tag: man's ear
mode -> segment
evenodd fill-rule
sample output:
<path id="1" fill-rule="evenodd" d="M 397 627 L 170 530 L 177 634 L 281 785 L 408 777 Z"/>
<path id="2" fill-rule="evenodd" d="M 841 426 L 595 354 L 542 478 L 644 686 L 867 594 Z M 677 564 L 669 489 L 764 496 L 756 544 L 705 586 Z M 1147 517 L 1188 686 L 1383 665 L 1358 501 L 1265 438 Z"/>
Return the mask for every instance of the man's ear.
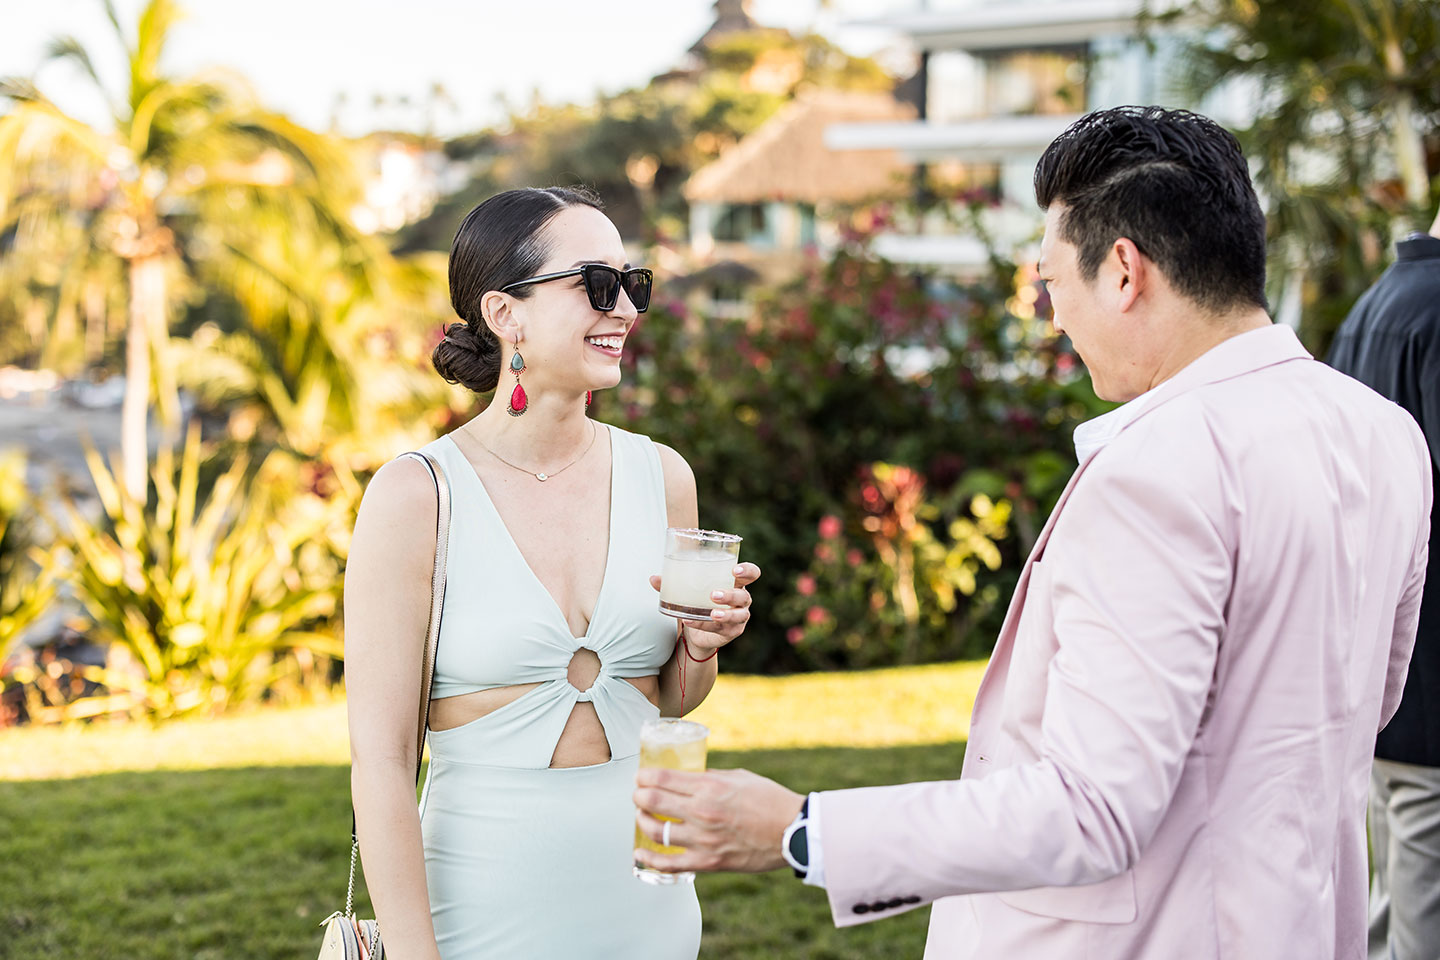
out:
<path id="1" fill-rule="evenodd" d="M 1152 280 L 1149 263 L 1130 239 L 1122 237 L 1114 242 L 1110 256 L 1114 266 L 1118 300 L 1116 306 L 1122 311 L 1130 310 Z"/>
<path id="2" fill-rule="evenodd" d="M 523 339 L 520 320 L 514 307 L 516 303 L 512 297 L 498 291 L 489 291 L 482 298 L 480 306 L 487 327 L 501 340 L 516 343 Z"/>

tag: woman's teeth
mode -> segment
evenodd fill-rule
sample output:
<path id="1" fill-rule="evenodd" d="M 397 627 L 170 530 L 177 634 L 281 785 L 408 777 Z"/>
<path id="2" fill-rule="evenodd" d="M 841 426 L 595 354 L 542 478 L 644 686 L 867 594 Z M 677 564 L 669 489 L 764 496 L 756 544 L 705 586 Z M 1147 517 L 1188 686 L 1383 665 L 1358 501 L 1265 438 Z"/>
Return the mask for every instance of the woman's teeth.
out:
<path id="1" fill-rule="evenodd" d="M 621 349 L 623 344 L 623 338 L 618 336 L 604 336 L 602 337 L 585 337 L 586 342 L 606 349 L 617 350 Z"/>

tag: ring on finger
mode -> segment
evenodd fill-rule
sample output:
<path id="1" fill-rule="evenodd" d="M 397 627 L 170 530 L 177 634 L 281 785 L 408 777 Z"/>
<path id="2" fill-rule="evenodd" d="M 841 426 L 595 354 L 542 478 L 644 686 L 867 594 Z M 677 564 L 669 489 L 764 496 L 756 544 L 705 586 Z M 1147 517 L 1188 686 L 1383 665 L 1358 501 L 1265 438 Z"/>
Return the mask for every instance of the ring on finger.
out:
<path id="1" fill-rule="evenodd" d="M 666 847 L 671 846 L 670 834 L 672 823 L 668 820 L 664 822 L 662 833 L 662 845 Z"/>

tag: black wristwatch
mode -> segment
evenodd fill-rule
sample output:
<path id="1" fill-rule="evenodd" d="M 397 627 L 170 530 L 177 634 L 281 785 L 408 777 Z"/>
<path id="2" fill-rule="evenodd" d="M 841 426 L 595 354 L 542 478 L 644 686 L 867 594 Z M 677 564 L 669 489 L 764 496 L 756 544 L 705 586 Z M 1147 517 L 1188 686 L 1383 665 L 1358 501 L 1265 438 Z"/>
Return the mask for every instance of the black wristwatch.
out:
<path id="1" fill-rule="evenodd" d="M 782 855 L 792 868 L 796 877 L 804 879 L 807 875 L 809 867 L 807 833 L 809 796 L 807 796 L 796 818 L 785 830 L 782 840 Z"/>

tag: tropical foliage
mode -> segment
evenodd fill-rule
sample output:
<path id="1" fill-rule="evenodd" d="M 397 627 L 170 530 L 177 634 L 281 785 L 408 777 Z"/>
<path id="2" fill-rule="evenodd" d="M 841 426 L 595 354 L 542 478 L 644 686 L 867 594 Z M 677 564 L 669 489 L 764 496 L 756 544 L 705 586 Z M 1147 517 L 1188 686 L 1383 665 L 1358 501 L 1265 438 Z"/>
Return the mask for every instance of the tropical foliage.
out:
<path id="1" fill-rule="evenodd" d="M 646 86 L 600 97 L 588 105 L 548 105 L 539 103 L 513 108 L 502 126 L 454 141 L 447 148 L 454 156 L 478 161 L 478 173 L 468 186 L 438 206 L 434 215 L 402 232 L 402 245 L 408 249 L 447 250 L 459 217 L 474 204 L 499 190 L 540 183 L 586 183 L 601 195 L 624 237 L 650 242 L 682 239 L 686 234 L 686 206 L 680 190 L 689 175 L 761 125 L 800 91 L 810 87 L 858 90 L 889 90 L 894 82 L 873 60 L 851 56 L 818 35 L 793 36 L 783 31 L 756 31 L 725 36 L 697 51 L 694 74 L 662 75 Z"/>
<path id="2" fill-rule="evenodd" d="M 132 497 L 97 453 L 89 452 L 90 467 L 104 515 L 92 522 L 72 498 L 62 498 L 61 534 L 50 549 L 89 617 L 91 637 L 110 651 L 105 666 L 79 671 L 84 678 L 104 688 L 104 695 L 83 698 L 50 712 L 71 718 L 115 713 L 158 718 L 220 711 L 230 706 L 276 696 L 308 680 L 329 683 L 328 665 L 315 658 L 338 658 L 343 651 L 332 625 L 339 601 L 340 562 L 357 490 L 325 498 L 297 493 L 289 480 L 297 465 L 278 452 L 253 472 L 243 455 L 212 478 L 197 427 L 190 428 L 181 456 L 162 446 L 152 473 L 155 496 L 143 502 Z M 31 716 L 44 719 L 46 709 L 31 709 Z"/>
<path id="3" fill-rule="evenodd" d="M 4 664 L 11 647 L 26 628 L 46 609 L 56 594 L 54 567 L 35 549 L 39 531 L 34 530 L 35 518 L 26 508 L 30 495 L 26 485 L 26 458 L 19 450 L 0 451 L 0 665 Z"/>
<path id="4" fill-rule="evenodd" d="M 1300 293 L 1304 306 L 1302 335 L 1312 349 L 1323 354 L 1334 331 L 1356 298 L 1380 273 L 1393 239 L 1409 230 L 1429 227 L 1435 199 L 1431 175 L 1440 151 L 1440 4 L 1424 0 L 1321 0 L 1301 5 L 1279 0 L 1197 0 L 1192 9 L 1214 28 L 1191 47 L 1182 84 L 1191 95 L 1229 83 L 1239 84 L 1256 111 L 1254 123 L 1238 134 L 1254 164 L 1256 183 L 1267 207 L 1271 238 L 1273 290 Z"/>
<path id="5" fill-rule="evenodd" d="M 394 238 L 363 234 L 350 219 L 360 194 L 352 144 L 305 129 L 261 106 L 240 78 L 219 72 L 176 78 L 161 62 L 180 11 L 174 0 L 146 0 L 133 27 L 97 0 L 125 57 L 122 83 L 105 84 L 79 42 L 62 38 L 49 53 L 88 74 L 112 106 L 105 129 L 85 126 L 26 80 L 3 80 L 0 122 L 0 360 L 47 365 L 67 375 L 126 372 L 122 459 L 88 458 L 98 503 L 78 488 L 47 495 L 43 512 L 25 487 L 23 459 L 0 456 L 0 656 L 60 591 L 72 591 L 73 635 L 96 646 L 85 654 L 11 658 L 4 708 L 40 720 L 99 715 L 177 717 L 321 691 L 337 677 L 341 565 L 359 491 L 380 462 L 451 427 L 479 404 L 435 378 L 426 359 L 448 310 L 443 253 L 461 213 L 486 194 L 523 183 L 587 181 L 603 194 L 624 235 L 666 255 L 685 227 L 684 180 L 809 85 L 875 90 L 891 83 L 872 61 L 847 56 L 820 38 L 759 30 L 697 47 L 695 64 L 592 104 L 515 108 L 504 125 L 444 145 L 449 158 L 470 163 L 471 182 Z M 596 396 L 595 415 L 678 446 L 696 468 L 704 523 L 744 535 L 744 552 L 767 570 L 754 589 L 757 615 L 726 669 L 769 672 L 934 661 L 987 651 L 1020 566 L 1073 467 L 1072 426 L 1101 410 L 1075 357 L 1050 329 L 1046 296 L 1032 269 L 995 254 L 983 275 L 960 280 L 877 258 L 868 239 L 914 211 L 855 210 L 834 253 L 808 261 L 791 282 L 764 292 L 746 317 L 699 317 L 662 293 L 629 340 L 622 386 Z M 1279 0 L 1199 0 L 1214 30 L 1190 54 L 1187 81 L 1198 91 L 1229 80 L 1254 85 L 1259 119 L 1245 132 L 1274 235 L 1276 289 L 1303 292 L 1306 340 L 1319 351 L 1354 296 L 1376 275 L 1395 231 L 1419 223 L 1432 198 L 1429 171 L 1440 108 L 1440 13 L 1420 0 L 1329 0 L 1301 11 Z M 933 184 L 924 217 L 955 213 L 957 230 L 982 234 L 983 194 L 944 197 Z M 152 407 L 165 427 L 157 445 L 144 435 Z"/>
<path id="6" fill-rule="evenodd" d="M 82 354 L 93 358 L 109 333 L 105 319 L 117 305 L 107 290 L 124 290 L 126 395 L 123 416 L 123 483 L 131 497 L 143 498 L 148 445 L 145 431 L 153 388 L 164 422 L 179 425 L 177 370 L 168 339 L 180 308 L 203 289 L 232 290 L 238 297 L 312 306 L 322 301 L 312 284 L 342 272 L 348 281 L 345 301 L 365 295 L 377 285 L 387 255 L 381 245 L 351 228 L 347 212 L 360 194 L 348 156 L 336 143 L 259 106 L 240 78 L 219 72 L 177 79 L 163 72 L 161 59 L 181 10 L 175 0 L 147 0 L 132 34 L 123 27 L 110 0 L 102 5 L 129 72 L 118 95 L 104 84 L 88 51 L 73 37 L 56 40 L 50 55 L 77 65 L 111 106 L 113 130 L 103 131 L 78 121 L 27 81 L 10 77 L 0 89 L 12 108 L 0 118 L 0 242 L 11 249 L 0 272 L 0 315 L 18 313 L 32 331 L 52 331 L 39 317 L 53 317 L 53 335 L 36 340 L 37 355 L 74 356 L 77 310 L 92 324 Z M 297 329 L 276 360 L 256 371 L 276 408 L 326 403 L 294 368 L 298 351 L 327 374 L 339 366 L 305 310 L 286 310 Z M 284 255 L 299 253 L 308 267 L 297 271 Z"/>
<path id="7" fill-rule="evenodd" d="M 618 391 L 598 397 L 598 414 L 679 446 L 697 469 L 703 523 L 746 536 L 743 553 L 763 560 L 768 573 L 753 587 L 757 608 L 771 613 L 752 622 L 743 645 L 728 656 L 738 670 L 768 670 L 926 660 L 989 649 L 1017 568 L 1075 463 L 1068 439 L 1074 424 L 1100 409 L 1073 356 L 1044 319 L 1048 306 L 1034 273 L 997 257 L 988 276 L 963 284 L 886 262 L 868 251 L 868 236 L 889 222 L 885 210 L 859 214 L 849 242 L 830 261 L 815 261 L 795 282 L 763 300 L 748 318 L 722 319 L 690 315 L 677 303 L 656 303 L 627 343 L 627 374 Z M 875 597 L 898 606 L 873 616 Z"/>

